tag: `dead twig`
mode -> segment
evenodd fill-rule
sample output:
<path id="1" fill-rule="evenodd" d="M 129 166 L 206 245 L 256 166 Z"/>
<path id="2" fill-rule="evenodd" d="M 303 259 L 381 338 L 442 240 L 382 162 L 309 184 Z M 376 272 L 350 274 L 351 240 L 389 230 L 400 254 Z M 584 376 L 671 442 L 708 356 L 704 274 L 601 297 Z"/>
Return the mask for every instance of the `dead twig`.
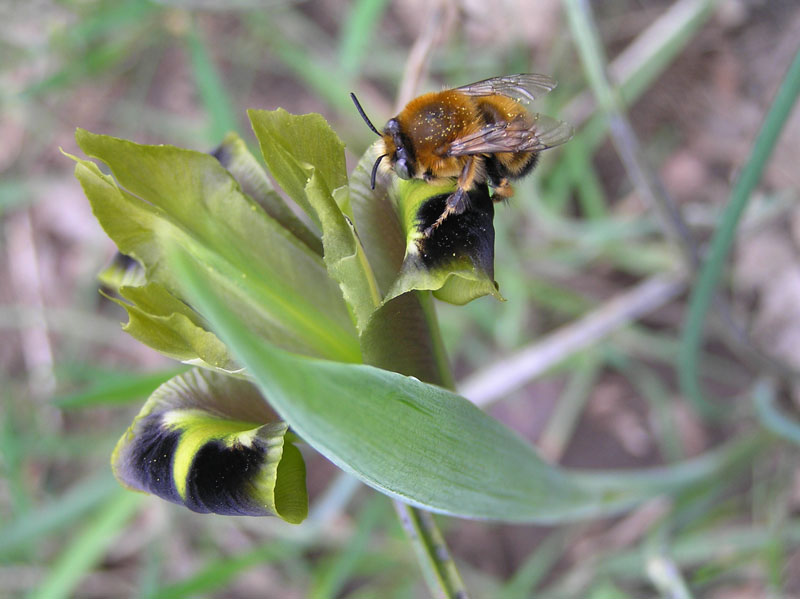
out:
<path id="1" fill-rule="evenodd" d="M 419 35 L 412 46 L 408 56 L 397 96 L 396 108 L 395 113 L 399 112 L 406 104 L 416 96 L 419 85 L 427 68 L 427 63 L 434 46 L 444 38 L 455 17 L 455 5 L 449 0 L 438 0 L 431 5 L 430 13 Z"/>
<path id="2" fill-rule="evenodd" d="M 485 369 L 464 381 L 459 387 L 460 393 L 477 405 L 483 406 L 522 386 L 528 381 L 542 374 L 568 357 L 585 348 L 644 315 L 657 309 L 672 300 L 686 289 L 686 277 L 679 274 L 661 274 L 648 279 L 629 290 L 613 298 L 592 312 L 577 320 L 556 330 L 540 341 L 529 346 L 513 356 Z"/>
<path id="3" fill-rule="evenodd" d="M 34 318 L 26 327 L 20 329 L 22 355 L 32 396 L 41 399 L 49 397 L 55 389 L 54 361 L 43 296 L 39 264 L 29 210 L 22 210 L 7 221 L 6 232 L 8 247 L 10 283 L 18 304 L 22 306 L 28 306 Z"/>

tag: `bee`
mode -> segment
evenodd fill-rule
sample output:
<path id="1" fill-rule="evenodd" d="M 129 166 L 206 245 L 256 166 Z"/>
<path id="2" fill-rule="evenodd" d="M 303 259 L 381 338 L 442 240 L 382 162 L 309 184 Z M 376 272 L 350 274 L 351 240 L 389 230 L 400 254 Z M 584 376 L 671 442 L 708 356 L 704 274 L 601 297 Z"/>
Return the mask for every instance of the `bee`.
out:
<path id="1" fill-rule="evenodd" d="M 568 124 L 528 110 L 527 104 L 551 91 L 558 83 L 549 76 L 538 74 L 518 74 L 491 78 L 457 88 L 424 94 L 413 100 L 379 132 L 370 120 L 353 93 L 351 97 L 359 113 L 371 130 L 381 137 L 382 150 L 372 169 L 371 182 L 373 190 L 378 169 L 384 159 L 397 176 L 403 179 L 418 178 L 430 182 L 446 179 L 456 179 L 458 189 L 447 199 L 442 215 L 423 233 L 427 238 L 448 216 L 462 214 L 468 208 L 470 191 L 486 183 L 493 189 L 493 198 L 496 202 L 513 196 L 511 181 L 528 175 L 537 164 L 539 152 L 566 142 L 573 136 L 573 128 Z"/>

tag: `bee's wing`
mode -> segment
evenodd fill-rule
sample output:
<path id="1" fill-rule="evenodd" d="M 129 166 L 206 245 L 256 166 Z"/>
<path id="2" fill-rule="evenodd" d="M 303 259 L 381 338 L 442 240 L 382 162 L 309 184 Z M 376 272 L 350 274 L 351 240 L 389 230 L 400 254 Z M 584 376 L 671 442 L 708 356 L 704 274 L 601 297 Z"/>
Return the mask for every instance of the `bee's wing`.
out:
<path id="1" fill-rule="evenodd" d="M 544 150 L 564 143 L 571 139 L 574 132 L 572 126 L 567 123 L 539 114 L 534 114 L 534 124 L 528 128 L 521 128 L 511 123 L 499 123 L 488 125 L 475 132 L 456 139 L 450 146 L 447 156 L 457 156 L 503 152 L 531 152 Z"/>
<path id="2" fill-rule="evenodd" d="M 553 90 L 557 85 L 557 81 L 548 76 L 539 74 L 517 74 L 486 79 L 455 89 L 467 95 L 477 96 L 503 95 L 526 103 L 534 100 Z"/>

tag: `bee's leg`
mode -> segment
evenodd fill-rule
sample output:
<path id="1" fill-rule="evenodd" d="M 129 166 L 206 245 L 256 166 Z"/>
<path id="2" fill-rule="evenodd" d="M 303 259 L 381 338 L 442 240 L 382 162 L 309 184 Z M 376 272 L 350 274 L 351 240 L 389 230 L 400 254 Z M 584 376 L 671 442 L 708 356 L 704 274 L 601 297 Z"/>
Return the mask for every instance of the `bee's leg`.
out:
<path id="1" fill-rule="evenodd" d="M 496 202 L 504 201 L 512 197 L 515 192 L 508 179 L 508 178 L 503 177 L 494 187 L 492 199 Z"/>
<path id="2" fill-rule="evenodd" d="M 477 169 L 478 163 L 473 156 L 469 156 L 458 179 L 458 186 L 455 192 L 447 198 L 444 210 L 437 220 L 429 227 L 424 232 L 425 237 L 430 237 L 433 232 L 448 216 L 461 214 L 466 211 L 469 204 L 468 190 L 473 187 Z"/>

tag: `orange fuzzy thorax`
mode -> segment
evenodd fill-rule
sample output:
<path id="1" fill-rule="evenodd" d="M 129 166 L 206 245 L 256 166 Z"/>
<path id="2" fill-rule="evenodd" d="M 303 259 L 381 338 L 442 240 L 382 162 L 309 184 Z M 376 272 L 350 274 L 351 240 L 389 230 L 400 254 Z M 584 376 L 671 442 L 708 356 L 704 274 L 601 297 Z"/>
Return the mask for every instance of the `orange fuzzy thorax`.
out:
<path id="1" fill-rule="evenodd" d="M 513 99 L 499 95 L 478 97 L 470 96 L 456 90 L 446 90 L 424 94 L 411 101 L 396 118 L 415 157 L 416 177 L 431 179 L 437 178 L 456 177 L 460 174 L 468 158 L 464 156 L 449 156 L 448 152 L 451 144 L 458 139 L 476 132 L 488 124 L 503 121 L 510 123 L 523 123 L 530 118 L 524 106 Z M 394 154 L 396 147 L 391 135 L 385 134 L 383 138 L 385 147 L 384 152 L 390 156 Z M 504 161 L 512 161 L 512 155 L 508 155 Z"/>
<path id="2" fill-rule="evenodd" d="M 423 177 L 427 171 L 435 178 L 442 177 L 454 177 L 459 174 L 465 161 L 465 157 L 450 157 L 446 155 L 450 144 L 458 138 L 478 130 L 483 124 L 473 99 L 453 90 L 425 94 L 411 101 L 396 118 L 402 130 L 413 146 L 413 151 L 417 165 L 417 177 Z M 391 154 L 394 150 L 394 144 L 390 136 L 383 136 L 387 153 Z"/>

